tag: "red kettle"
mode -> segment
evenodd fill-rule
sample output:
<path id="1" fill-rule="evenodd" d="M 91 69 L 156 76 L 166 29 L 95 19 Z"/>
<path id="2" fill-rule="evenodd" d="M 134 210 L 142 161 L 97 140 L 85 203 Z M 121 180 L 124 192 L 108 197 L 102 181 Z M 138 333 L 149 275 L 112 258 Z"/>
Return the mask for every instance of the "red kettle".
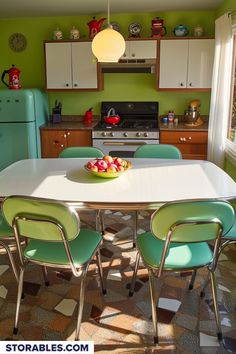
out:
<path id="1" fill-rule="evenodd" d="M 19 80 L 20 73 L 21 71 L 17 68 L 16 68 L 14 64 L 13 64 L 11 68 L 8 70 L 4 70 L 1 77 L 1 81 L 10 89 L 20 89 L 21 87 Z M 4 80 L 4 78 L 7 73 L 9 76 L 9 84 L 7 84 Z"/>
<path id="2" fill-rule="evenodd" d="M 95 18 L 96 17 L 93 17 L 93 21 L 92 19 L 89 23 L 86 24 L 89 26 L 89 37 L 90 39 L 94 38 L 97 33 L 100 32 L 101 28 L 101 27 L 103 23 L 106 19 L 107 18 L 101 18 L 101 19 L 97 21 Z"/>

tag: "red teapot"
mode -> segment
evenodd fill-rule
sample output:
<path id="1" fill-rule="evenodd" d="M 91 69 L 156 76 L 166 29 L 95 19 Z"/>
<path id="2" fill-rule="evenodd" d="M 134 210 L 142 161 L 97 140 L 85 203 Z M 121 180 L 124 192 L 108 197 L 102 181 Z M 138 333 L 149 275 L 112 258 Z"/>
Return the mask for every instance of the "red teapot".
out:
<path id="1" fill-rule="evenodd" d="M 95 34 L 96 35 L 99 31 L 100 33 L 101 27 L 103 23 L 106 19 L 107 18 L 101 18 L 101 19 L 97 21 L 95 18 L 96 17 L 93 17 L 93 21 L 92 19 L 89 23 L 86 24 L 89 26 L 89 37 L 90 39 L 94 38 Z"/>
<path id="2" fill-rule="evenodd" d="M 1 77 L 1 81 L 10 89 L 20 89 L 21 87 L 19 80 L 19 76 L 21 71 L 17 68 L 16 68 L 14 64 L 13 64 L 11 68 L 8 70 L 4 70 Z M 9 84 L 7 84 L 4 80 L 4 78 L 7 73 L 9 76 Z"/>
<path id="3" fill-rule="evenodd" d="M 156 17 L 156 19 L 152 20 L 152 29 L 151 27 L 152 33 L 152 37 L 161 37 L 165 35 L 167 33 L 166 28 L 164 25 L 164 20 L 159 18 L 160 17 Z"/>

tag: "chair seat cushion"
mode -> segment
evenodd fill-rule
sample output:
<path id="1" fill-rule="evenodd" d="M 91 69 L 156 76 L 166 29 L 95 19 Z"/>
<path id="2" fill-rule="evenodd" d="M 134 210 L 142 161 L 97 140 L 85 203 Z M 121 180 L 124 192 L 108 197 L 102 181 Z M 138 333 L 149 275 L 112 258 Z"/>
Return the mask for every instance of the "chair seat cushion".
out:
<path id="1" fill-rule="evenodd" d="M 0 238 L 9 237 L 14 237 L 14 234 L 13 230 L 5 220 L 0 210 Z"/>
<path id="2" fill-rule="evenodd" d="M 233 239 L 231 240 L 235 239 L 236 242 L 236 220 L 235 220 L 233 225 L 231 229 L 226 233 L 222 239 L 231 239 L 229 240 Z"/>
<path id="3" fill-rule="evenodd" d="M 212 252 L 210 248 L 206 242 L 194 243 L 176 243 L 172 242 L 174 243 L 170 243 L 165 262 L 164 269 L 174 269 L 172 270 L 181 269 L 191 269 L 197 267 L 201 267 L 208 264 L 212 261 Z M 164 245 L 165 242 L 157 238 L 150 232 L 146 232 L 137 236 L 137 246 L 144 262 L 147 266 L 158 269 L 161 261 L 161 258 Z"/>
<path id="4" fill-rule="evenodd" d="M 24 251 L 24 256 L 29 259 L 35 261 L 42 262 L 46 264 L 65 265 L 69 265 L 68 258 L 66 254 L 63 242 L 51 242 L 31 239 L 29 243 L 26 247 Z M 74 262 L 75 266 L 79 268 L 81 266 L 90 260 L 96 248 L 98 247 L 102 240 L 102 236 L 98 232 L 91 230 L 85 229 L 81 229 L 79 235 L 74 239 L 69 242 L 70 249 Z"/>

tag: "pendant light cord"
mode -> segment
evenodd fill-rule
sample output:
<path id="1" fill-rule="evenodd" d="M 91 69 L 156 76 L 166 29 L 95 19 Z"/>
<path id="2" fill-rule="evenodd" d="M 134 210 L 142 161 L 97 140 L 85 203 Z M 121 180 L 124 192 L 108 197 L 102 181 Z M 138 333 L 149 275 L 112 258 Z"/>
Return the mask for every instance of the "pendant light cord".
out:
<path id="1" fill-rule="evenodd" d="M 110 25 L 110 0 L 107 0 L 108 16 L 108 28 Z"/>

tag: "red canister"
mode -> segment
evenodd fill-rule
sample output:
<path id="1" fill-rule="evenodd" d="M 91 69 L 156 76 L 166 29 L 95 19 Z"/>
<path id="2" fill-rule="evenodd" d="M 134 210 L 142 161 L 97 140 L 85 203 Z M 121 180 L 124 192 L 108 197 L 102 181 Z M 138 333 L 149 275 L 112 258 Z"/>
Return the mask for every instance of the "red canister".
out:
<path id="1" fill-rule="evenodd" d="M 85 112 L 85 116 L 84 117 L 85 123 L 90 124 L 91 124 L 92 120 L 92 110 L 93 108 L 92 107 L 90 108 Z"/>

